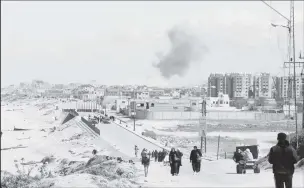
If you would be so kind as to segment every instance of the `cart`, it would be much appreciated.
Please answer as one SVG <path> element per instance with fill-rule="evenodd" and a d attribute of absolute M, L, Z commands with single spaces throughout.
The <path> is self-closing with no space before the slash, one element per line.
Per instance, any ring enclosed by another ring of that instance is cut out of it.
<path fill-rule="evenodd" d="M 258 145 L 251 145 L 249 146 L 237 146 L 236 149 L 236 153 L 238 149 L 239 149 L 243 151 L 247 150 L 245 149 L 250 149 L 251 152 L 253 156 L 253 160 L 247 161 L 242 160 L 238 162 L 237 166 L 236 167 L 237 174 L 245 174 L 247 169 L 249 169 L 254 171 L 254 173 L 260 173 L 260 168 L 258 164 L 257 165 L 258 153 Z"/>

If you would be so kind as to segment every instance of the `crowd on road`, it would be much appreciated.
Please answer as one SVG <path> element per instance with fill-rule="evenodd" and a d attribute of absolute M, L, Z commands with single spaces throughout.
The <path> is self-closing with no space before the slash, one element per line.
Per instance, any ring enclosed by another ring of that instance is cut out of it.
<path fill-rule="evenodd" d="M 149 151 L 145 148 L 144 148 L 141 153 L 141 162 L 144 167 L 145 177 L 147 177 L 148 173 L 148 171 L 151 159 L 155 161 L 156 162 L 163 162 L 164 166 L 169 165 L 170 167 L 170 174 L 173 176 L 178 176 L 180 171 L 180 167 L 182 166 L 182 161 L 183 153 L 178 149 L 172 148 L 170 152 L 169 153 L 164 149 L 161 151 L 154 150 L 153 152 Z M 200 172 L 201 164 L 201 160 L 202 154 L 200 150 L 195 146 L 191 152 L 190 157 L 190 163 L 192 163 L 193 174 L 196 174 Z M 139 149 L 135 144 L 135 157 L 138 157 L 138 153 Z"/>
<path fill-rule="evenodd" d="M 279 133 L 277 139 L 278 143 L 270 149 L 268 156 L 269 163 L 273 165 L 273 170 L 275 181 L 275 188 L 283 188 L 285 183 L 285 188 L 292 188 L 292 178 L 295 170 L 294 166 L 299 159 L 294 148 L 290 145 L 288 141 L 286 140 L 287 136 L 285 133 Z M 171 148 L 169 154 L 166 150 L 160 151 L 155 150 L 151 152 L 144 148 L 141 153 L 141 157 L 142 165 L 144 166 L 145 176 L 146 178 L 148 175 L 148 171 L 151 159 L 151 157 L 157 162 L 164 162 L 164 164 L 168 163 L 170 166 L 170 172 L 172 176 L 178 176 L 180 171 L 182 164 L 183 153 L 179 149 Z M 199 173 L 201 169 L 201 164 L 202 154 L 200 150 L 195 145 L 190 154 L 190 163 L 192 163 L 192 168 L 194 176 Z M 242 160 L 247 161 L 252 161 L 254 158 L 249 148 L 247 148 L 243 151 L 238 148 L 233 157 L 234 162 L 238 162 Z M 139 149 L 136 145 L 135 148 L 135 154 L 136 158 Z"/>

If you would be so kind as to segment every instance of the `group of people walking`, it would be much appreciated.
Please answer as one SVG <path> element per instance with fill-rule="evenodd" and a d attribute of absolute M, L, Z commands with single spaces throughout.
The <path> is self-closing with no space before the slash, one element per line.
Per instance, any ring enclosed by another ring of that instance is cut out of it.
<path fill-rule="evenodd" d="M 148 173 L 149 165 L 150 165 L 151 157 L 156 161 L 154 162 L 166 162 L 163 160 L 167 160 L 164 158 L 168 157 L 168 161 L 170 165 L 170 174 L 173 176 L 178 176 L 180 171 L 180 167 L 182 166 L 182 161 L 183 153 L 178 149 L 172 148 L 169 154 L 165 151 L 167 150 L 159 151 L 156 150 L 152 151 L 152 153 L 145 148 L 144 148 L 141 153 L 141 161 L 144 168 L 145 177 L 147 177 Z M 190 157 L 190 163 L 192 163 L 193 174 L 197 174 L 199 171 L 200 173 L 201 164 L 201 160 L 202 154 L 200 150 L 195 146 L 191 152 Z M 135 156 L 137 156 L 137 153 L 139 149 L 136 145 L 135 147 Z"/>
<path fill-rule="evenodd" d="M 275 184 L 276 188 L 283 188 L 285 183 L 285 188 L 292 188 L 292 179 L 294 172 L 294 165 L 298 162 L 299 158 L 295 150 L 289 143 L 286 139 L 287 135 L 284 133 L 279 133 L 277 139 L 278 143 L 270 149 L 268 156 L 269 163 L 273 165 L 273 171 L 275 180 Z M 178 176 L 182 165 L 182 161 L 183 153 L 177 149 L 172 148 L 168 156 L 169 158 L 170 170 L 171 176 Z M 145 178 L 148 174 L 148 168 L 150 163 L 150 159 L 151 155 L 157 161 L 163 160 L 167 156 L 166 151 L 159 152 L 157 151 L 148 152 L 148 149 L 143 149 L 141 155 L 142 159 L 142 163 L 145 169 Z M 192 163 L 193 174 L 199 174 L 201 167 L 201 160 L 202 154 L 200 150 L 195 146 L 191 152 L 190 157 L 190 163 Z M 233 159 L 236 163 L 242 160 L 248 161 L 253 160 L 253 155 L 249 149 L 244 150 L 246 151 L 239 150 L 234 154 Z M 137 145 L 135 147 L 135 154 L 138 150 Z"/>
<path fill-rule="evenodd" d="M 155 160 L 155 162 L 163 162 L 166 156 L 167 155 L 169 154 L 165 151 L 167 150 L 159 151 L 155 150 L 153 151 L 152 152 L 152 158 L 156 159 Z"/>

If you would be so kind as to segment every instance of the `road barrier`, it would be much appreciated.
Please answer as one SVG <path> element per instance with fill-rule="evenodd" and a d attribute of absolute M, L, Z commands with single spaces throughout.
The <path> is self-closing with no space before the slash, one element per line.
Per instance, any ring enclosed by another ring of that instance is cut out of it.
<path fill-rule="evenodd" d="M 94 124 L 86 120 L 85 118 L 81 117 L 81 121 L 82 121 L 90 128 L 96 133 L 99 135 L 100 135 L 100 131 L 97 127 L 96 128 Z"/>

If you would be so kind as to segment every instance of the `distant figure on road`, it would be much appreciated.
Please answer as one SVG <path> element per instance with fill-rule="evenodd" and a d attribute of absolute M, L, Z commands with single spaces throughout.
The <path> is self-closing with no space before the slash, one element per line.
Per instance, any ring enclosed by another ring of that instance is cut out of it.
<path fill-rule="evenodd" d="M 145 178 L 146 176 L 147 178 L 148 172 L 148 170 L 150 162 L 150 157 L 147 151 L 148 150 L 144 148 L 142 152 L 141 151 L 142 164 L 144 167 Z"/>
<path fill-rule="evenodd" d="M 158 153 L 158 162 L 162 162 L 162 152 L 160 150 Z"/>
<path fill-rule="evenodd" d="M 289 142 L 286 140 L 287 136 L 285 133 L 279 133 L 277 137 L 278 143 L 270 149 L 268 160 L 270 164 L 273 164 L 273 171 L 275 180 L 275 184 L 276 188 L 284 188 L 284 184 L 285 184 L 285 188 L 292 188 L 292 180 L 294 172 L 294 164 L 296 164 L 298 160 L 298 157 L 295 150 L 292 146 L 290 146 Z"/>
<path fill-rule="evenodd" d="M 155 162 L 157 162 L 158 158 L 158 151 L 156 150 L 155 149 L 154 154 Z"/>
<path fill-rule="evenodd" d="M 194 146 L 194 148 L 191 152 L 190 157 L 190 163 L 192 163 L 192 166 L 194 175 L 198 173 L 199 171 L 200 173 L 201 163 L 201 159 L 202 155 L 200 151 L 197 148 L 197 146 Z"/>
<path fill-rule="evenodd" d="M 97 152 L 97 150 L 95 148 L 92 152 L 93 156 L 96 156 Z"/>
<path fill-rule="evenodd" d="M 178 169 L 179 161 L 177 153 L 175 150 L 175 148 L 172 148 L 170 153 L 169 154 L 169 161 L 171 169 L 171 175 L 173 176 L 177 176 L 178 174 Z"/>
<path fill-rule="evenodd" d="M 179 175 L 180 166 L 182 166 L 182 159 L 183 153 L 178 149 L 176 150 L 177 156 L 177 163 L 178 161 L 177 170 L 177 175 Z"/>
<path fill-rule="evenodd" d="M 134 150 L 135 148 L 135 155 L 137 158 L 139 149 L 136 144 Z"/>
<path fill-rule="evenodd" d="M 178 156 L 180 160 L 179 162 L 181 167 L 182 165 L 182 158 L 183 154 L 178 148 L 176 151 Z"/>

